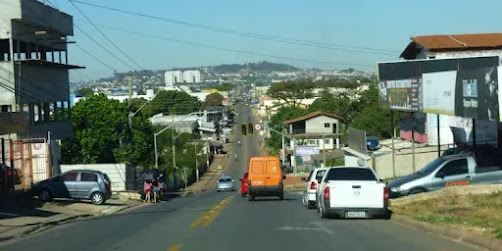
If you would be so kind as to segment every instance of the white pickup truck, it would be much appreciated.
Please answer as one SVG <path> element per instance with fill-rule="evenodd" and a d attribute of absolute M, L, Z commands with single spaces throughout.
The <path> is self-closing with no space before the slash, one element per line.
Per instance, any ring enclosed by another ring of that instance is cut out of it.
<path fill-rule="evenodd" d="M 388 205 L 389 191 L 385 184 L 377 176 L 372 169 L 360 167 L 335 167 L 329 169 L 323 177 L 316 193 L 317 199 L 317 210 L 322 218 L 329 216 L 334 216 L 342 218 L 371 218 L 375 217 L 390 218 L 390 213 L 387 207 Z"/>

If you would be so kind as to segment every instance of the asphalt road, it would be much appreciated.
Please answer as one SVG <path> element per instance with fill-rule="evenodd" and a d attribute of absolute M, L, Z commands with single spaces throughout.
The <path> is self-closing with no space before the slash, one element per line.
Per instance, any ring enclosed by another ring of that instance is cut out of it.
<path fill-rule="evenodd" d="M 286 193 L 285 200 L 269 199 L 259 199 L 251 203 L 245 198 L 241 198 L 238 192 L 218 192 L 214 190 L 193 196 L 181 198 L 132 210 L 116 215 L 84 219 L 76 222 L 65 224 L 26 238 L 4 243 L 0 246 L 1 250 L 168 250 L 208 250 L 229 251 L 286 250 L 290 251 L 301 250 L 417 250 L 475 250 L 472 248 L 432 234 L 425 233 L 389 220 L 346 220 L 320 219 L 314 210 L 309 211 L 302 206 L 299 194 Z M 234 150 L 239 156 L 236 162 L 232 159 L 226 172 L 237 180 L 242 174 L 250 157 L 258 155 L 258 139 L 256 135 L 241 137 L 239 124 L 235 131 L 243 146 L 235 146 Z M 250 108 L 239 107 L 239 122 L 251 120 Z"/>

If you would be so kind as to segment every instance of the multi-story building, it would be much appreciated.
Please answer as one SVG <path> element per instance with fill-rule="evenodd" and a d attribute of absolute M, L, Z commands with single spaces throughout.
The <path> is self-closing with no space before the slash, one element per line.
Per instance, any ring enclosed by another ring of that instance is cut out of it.
<path fill-rule="evenodd" d="M 3 150 L 14 151 L 10 156 L 14 156 L 7 165 L 22 169 L 23 174 L 32 175 L 23 181 L 30 182 L 45 178 L 51 174 L 46 163 L 57 165 L 59 161 L 57 139 L 72 136 L 69 82 L 69 70 L 82 67 L 70 65 L 68 59 L 68 37 L 73 35 L 73 20 L 71 16 L 35 0 L 4 0 L 0 5 L 0 105 L 2 114 L 11 113 L 24 114 L 26 119 L 24 125 L 9 131 L 3 131 L 4 135 L 0 135 L 2 142 L 15 141 L 10 146 L 2 145 Z M 40 158 L 51 157 L 46 161 L 36 160 L 35 154 L 39 154 Z M 49 149 L 44 156 L 41 149 Z M 35 137 L 37 143 L 32 142 Z M 23 167 L 29 167 L 29 171 Z M 42 172 L 38 178 L 38 172 Z"/>
<path fill-rule="evenodd" d="M 201 81 L 201 74 L 199 70 L 187 70 L 183 71 L 179 70 L 170 70 L 165 72 L 165 82 L 166 86 L 174 86 L 175 84 L 188 83 L 200 83 Z"/>

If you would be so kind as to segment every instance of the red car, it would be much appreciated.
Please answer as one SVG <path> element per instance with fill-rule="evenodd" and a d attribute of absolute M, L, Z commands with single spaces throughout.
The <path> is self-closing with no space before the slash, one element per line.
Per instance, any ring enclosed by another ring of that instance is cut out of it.
<path fill-rule="evenodd" d="M 246 172 L 240 180 L 241 182 L 241 196 L 244 197 L 247 193 L 248 195 L 248 172 Z"/>

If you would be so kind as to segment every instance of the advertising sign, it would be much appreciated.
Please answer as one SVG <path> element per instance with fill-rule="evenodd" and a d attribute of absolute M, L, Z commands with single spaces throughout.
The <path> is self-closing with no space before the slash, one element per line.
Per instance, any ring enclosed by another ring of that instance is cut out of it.
<path fill-rule="evenodd" d="M 304 157 L 318 154 L 319 153 L 319 149 L 317 147 L 309 146 L 297 146 L 295 150 L 295 156 L 302 157 Z"/>
<path fill-rule="evenodd" d="M 454 99 L 457 74 L 457 71 L 446 71 L 442 72 L 423 73 L 423 112 L 426 113 L 442 114 L 451 116 L 455 115 L 455 99 Z"/>
<path fill-rule="evenodd" d="M 421 112 L 478 119 L 491 121 L 502 120 L 499 104 L 500 69 L 498 56 L 481 57 L 450 59 L 441 59 L 378 64 L 380 103 L 380 108 L 387 109 L 414 112 Z"/>
<path fill-rule="evenodd" d="M 472 118 L 477 118 L 485 120 L 499 120 L 498 88 L 498 80 L 497 67 L 495 66 L 470 69 L 458 69 L 457 76 L 455 98 L 455 115 L 458 116 Z"/>

